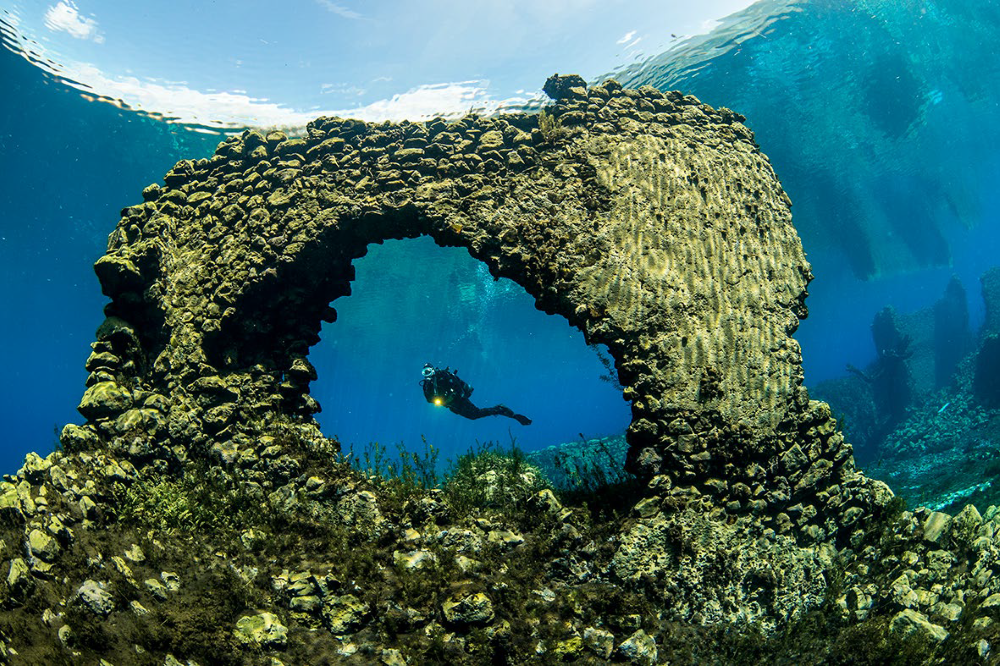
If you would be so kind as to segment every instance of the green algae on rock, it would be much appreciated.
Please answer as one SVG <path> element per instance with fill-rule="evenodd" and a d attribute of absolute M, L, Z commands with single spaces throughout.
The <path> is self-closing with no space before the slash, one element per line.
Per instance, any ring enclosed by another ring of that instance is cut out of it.
<path fill-rule="evenodd" d="M 1000 558 L 996 512 L 966 516 L 960 545 L 945 528 L 933 543 L 922 538 L 924 513 L 896 513 L 888 488 L 861 475 L 826 405 L 807 398 L 795 331 L 812 274 L 792 225 L 787 197 L 739 115 L 676 93 L 623 89 L 613 82 L 587 89 L 579 77 L 555 77 L 545 87 L 556 99 L 544 117 L 519 115 L 399 124 L 320 118 L 299 138 L 253 131 L 225 140 L 208 160 L 184 160 L 142 194 L 144 202 L 126 209 L 96 270 L 110 303 L 87 365 L 90 376 L 80 410 L 88 422 L 63 429 L 63 451 L 28 463 L 0 486 L 3 554 L 0 658 L 9 663 L 63 663 L 76 658 L 121 663 L 400 663 L 655 662 L 696 663 L 700 654 L 734 655 L 750 663 L 801 653 L 784 631 L 808 635 L 819 660 L 843 650 L 843 639 L 868 632 L 872 654 L 942 633 L 923 624 L 990 620 L 974 603 L 1000 591 L 989 575 Z M 459 484 L 486 483 L 481 504 L 466 501 L 473 493 L 415 487 L 402 494 L 348 466 L 311 417 L 321 408 L 308 391 L 317 374 L 307 357 L 322 322 L 337 319 L 330 302 L 350 292 L 353 264 L 372 242 L 423 235 L 467 250 L 493 272 L 522 284 L 543 311 L 560 316 L 609 349 L 634 418 L 627 433 L 629 470 L 639 482 L 622 485 L 610 508 L 560 501 L 535 471 L 516 460 L 491 476 L 472 460 Z M 972 650 L 972 623 L 948 631 L 940 649 Z M 910 593 L 895 601 L 903 568 Z"/>

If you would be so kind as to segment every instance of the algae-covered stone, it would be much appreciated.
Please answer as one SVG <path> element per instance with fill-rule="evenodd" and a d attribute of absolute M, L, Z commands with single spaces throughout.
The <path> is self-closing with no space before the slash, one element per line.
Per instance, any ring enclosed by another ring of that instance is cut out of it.
<path fill-rule="evenodd" d="M 442 605 L 442 611 L 446 620 L 453 625 L 481 626 L 493 621 L 494 613 L 492 602 L 486 594 L 480 592 L 473 594 L 461 594 L 445 601 Z"/>
<path fill-rule="evenodd" d="M 13 522 L 21 522 L 25 519 L 21 507 L 21 503 L 17 491 L 12 488 L 0 493 L 0 517 L 11 520 Z"/>
<path fill-rule="evenodd" d="M 583 637 L 584 644 L 595 654 L 603 659 L 607 659 L 611 656 L 614 646 L 614 636 L 611 632 L 600 628 L 588 627 L 584 630 Z"/>
<path fill-rule="evenodd" d="M 503 146 L 504 142 L 502 132 L 495 130 L 491 130 L 482 134 L 479 140 L 480 148 L 488 150 L 497 148 Z"/>
<path fill-rule="evenodd" d="M 319 611 L 322 607 L 322 601 L 319 596 L 310 595 L 293 597 L 289 603 L 289 609 L 296 612 L 306 613 L 310 614 Z"/>
<path fill-rule="evenodd" d="M 108 316 L 97 329 L 96 337 L 102 341 L 108 341 L 120 347 L 134 347 L 138 345 L 138 337 L 134 326 L 123 318 L 115 316 Z"/>
<path fill-rule="evenodd" d="M 177 573 L 163 571 L 160 575 L 165 587 L 168 592 L 175 592 L 179 590 L 181 585 L 180 577 Z"/>
<path fill-rule="evenodd" d="M 557 498 L 552 490 L 548 488 L 544 488 L 536 493 L 531 508 L 540 510 L 549 513 L 557 514 L 563 509 L 562 505 Z"/>
<path fill-rule="evenodd" d="M 45 562 L 51 563 L 56 559 L 61 549 L 57 540 L 52 536 L 46 532 L 38 529 L 34 529 L 29 533 L 28 540 L 28 550 L 33 557 Z"/>
<path fill-rule="evenodd" d="M 941 626 L 929 622 L 927 616 L 912 609 L 905 609 L 894 616 L 890 624 L 890 630 L 903 636 L 909 636 L 914 634 L 922 636 L 934 642 L 943 642 L 950 633 Z"/>
<path fill-rule="evenodd" d="M 127 461 L 121 461 L 121 465 L 116 461 L 112 461 L 103 467 L 101 472 L 105 478 L 113 482 L 125 482 L 129 480 L 130 475 L 126 465 L 128 465 Z"/>
<path fill-rule="evenodd" d="M 80 426 L 73 424 L 67 424 L 63 429 L 60 435 L 60 442 L 66 451 L 79 451 L 93 448 L 98 444 L 99 438 L 92 428 L 85 426 Z"/>
<path fill-rule="evenodd" d="M 157 579 L 151 578 L 144 581 L 144 585 L 149 593 L 155 598 L 161 601 L 165 601 L 167 598 L 167 590 L 163 584 Z"/>
<path fill-rule="evenodd" d="M 633 663 L 651 666 L 657 663 L 658 651 L 654 639 L 643 630 L 639 629 L 630 636 L 618 646 L 617 653 L 623 658 Z"/>
<path fill-rule="evenodd" d="M 22 470 L 26 479 L 33 484 L 38 484 L 42 482 L 51 466 L 51 461 L 47 458 L 43 458 L 36 453 L 31 452 L 26 455 L 24 464 Z"/>
<path fill-rule="evenodd" d="M 316 380 L 318 376 L 315 368 L 307 359 L 300 357 L 294 359 L 292 364 L 288 371 L 289 374 L 301 381 L 309 381 Z"/>
<path fill-rule="evenodd" d="M 346 523 L 364 531 L 371 536 L 378 535 L 386 521 L 380 511 L 376 495 L 370 491 L 364 490 L 359 492 L 349 494 L 342 498 L 338 504 L 337 509 L 340 516 Z"/>
<path fill-rule="evenodd" d="M 938 604 L 933 609 L 935 613 L 950 622 L 956 622 L 961 616 L 965 609 L 963 605 L 955 603 L 950 603 L 946 604 Z"/>
<path fill-rule="evenodd" d="M 398 566 L 408 569 L 420 569 L 431 565 L 437 561 L 437 557 L 433 552 L 423 549 L 408 552 L 394 551 L 393 555 L 394 563 Z"/>
<path fill-rule="evenodd" d="M 287 627 L 281 623 L 277 616 L 269 612 L 262 612 L 255 615 L 243 616 L 238 620 L 234 634 L 237 641 L 248 646 L 266 648 L 277 648 L 284 647 L 287 643 Z"/>
<path fill-rule="evenodd" d="M 559 641 L 555 646 L 552 651 L 554 655 L 563 661 L 573 661 L 579 656 L 583 648 L 583 639 L 579 636 L 573 636 L 567 639 Z"/>
<path fill-rule="evenodd" d="M 416 160 L 424 156 L 424 150 L 419 148 L 407 148 L 396 151 L 395 155 L 396 159 L 402 162 L 405 161 L 411 161 Z"/>
<path fill-rule="evenodd" d="M 86 608 L 96 615 L 103 617 L 107 617 L 115 608 L 115 603 L 113 598 L 107 590 L 107 584 L 102 582 L 93 581 L 88 579 L 79 587 L 74 598 L 74 602 L 78 603 Z"/>
<path fill-rule="evenodd" d="M 494 544 L 498 545 L 505 549 L 516 547 L 524 543 L 524 537 L 517 533 L 507 530 L 500 529 L 490 531 L 487 536 L 488 542 Z"/>
<path fill-rule="evenodd" d="M 85 417 L 92 420 L 116 415 L 128 409 L 132 404 L 132 397 L 131 392 L 112 381 L 102 381 L 92 386 L 86 390 L 80 404 L 77 409 Z"/>
<path fill-rule="evenodd" d="M 129 548 L 125 550 L 124 554 L 126 558 L 134 563 L 141 563 L 145 561 L 145 555 L 138 544 L 132 544 Z"/>
<path fill-rule="evenodd" d="M 105 255 L 95 263 L 94 268 L 102 287 L 102 291 L 106 296 L 113 297 L 127 291 L 133 291 L 141 288 L 143 281 L 140 271 L 129 259 L 115 255 Z"/>
<path fill-rule="evenodd" d="M 380 657 L 381 663 L 385 666 L 406 666 L 407 663 L 399 649 L 382 649 Z"/>
<path fill-rule="evenodd" d="M 932 512 L 925 520 L 923 528 L 923 537 L 925 541 L 932 543 L 938 543 L 945 532 L 950 526 L 953 520 L 950 515 L 940 512 Z"/>
<path fill-rule="evenodd" d="M 150 409 L 128 409 L 119 415 L 115 422 L 115 428 L 117 432 L 124 433 L 128 433 L 137 431 L 142 432 L 148 435 L 155 435 L 165 426 L 165 418 L 158 410 Z"/>
<path fill-rule="evenodd" d="M 986 598 L 981 604 L 980 608 L 987 609 L 995 609 L 1000 608 L 1000 593 L 993 593 Z"/>
<path fill-rule="evenodd" d="M 367 606 L 354 595 L 349 594 L 329 598 L 325 600 L 322 614 L 327 627 L 334 635 L 341 635 L 349 633 L 361 625 L 368 611 Z"/>
<path fill-rule="evenodd" d="M 32 486 L 28 481 L 24 480 L 17 484 L 16 489 L 21 508 L 25 515 L 29 516 L 35 513 L 36 507 L 32 494 Z"/>
<path fill-rule="evenodd" d="M 12 595 L 17 596 L 23 596 L 33 588 L 35 583 L 31 576 L 29 567 L 23 558 L 16 558 L 11 561 L 7 577 L 7 585 Z"/>
<path fill-rule="evenodd" d="M 97 505 L 89 495 L 83 495 L 78 502 L 78 506 L 81 513 L 85 518 L 94 519 L 98 517 L 98 509 Z"/>
<path fill-rule="evenodd" d="M 307 144 L 303 139 L 297 138 L 293 138 L 282 142 L 276 146 L 276 151 L 278 154 L 283 156 L 298 152 L 305 152 Z"/>
<path fill-rule="evenodd" d="M 70 489 L 69 484 L 69 477 L 60 466 L 53 464 L 49 470 L 49 478 L 53 486 L 59 491 L 64 492 Z"/>

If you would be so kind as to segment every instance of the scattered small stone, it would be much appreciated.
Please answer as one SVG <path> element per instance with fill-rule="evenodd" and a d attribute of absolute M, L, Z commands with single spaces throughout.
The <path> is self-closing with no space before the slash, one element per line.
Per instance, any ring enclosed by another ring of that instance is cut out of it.
<path fill-rule="evenodd" d="M 367 614 L 367 606 L 352 594 L 329 598 L 325 601 L 322 613 L 327 628 L 335 635 L 341 635 L 349 633 L 360 625 Z"/>
<path fill-rule="evenodd" d="M 144 562 L 146 558 L 141 548 L 136 544 L 132 544 L 129 549 L 126 550 L 124 554 L 128 560 L 136 564 Z"/>
<path fill-rule="evenodd" d="M 28 542 L 28 548 L 31 556 L 45 562 L 50 563 L 56 560 L 61 548 L 57 540 L 52 536 L 46 532 L 38 529 L 34 529 L 29 533 Z"/>
<path fill-rule="evenodd" d="M 950 635 L 943 627 L 929 622 L 926 615 L 911 609 L 905 609 L 894 616 L 890 624 L 890 630 L 895 633 L 899 633 L 906 637 L 916 633 L 926 637 L 934 642 L 942 642 Z"/>
<path fill-rule="evenodd" d="M 242 616 L 238 621 L 234 635 L 237 641 L 245 645 L 264 648 L 277 648 L 284 647 L 287 642 L 287 629 L 274 614 L 267 612 L 262 612 L 255 615 Z"/>
<path fill-rule="evenodd" d="M 939 512 L 931 512 L 925 521 L 923 527 L 923 536 L 924 540 L 930 543 L 938 543 L 944 533 L 949 527 L 953 520 L 950 515 Z"/>
<path fill-rule="evenodd" d="M 401 653 L 398 649 L 383 649 L 380 656 L 381 662 L 386 666 L 406 666 L 406 662 Z"/>
<path fill-rule="evenodd" d="M 453 625 L 486 625 L 494 619 L 494 613 L 491 600 L 483 593 L 479 593 L 462 595 L 449 599 L 442 604 L 442 609 L 445 619 Z"/>
<path fill-rule="evenodd" d="M 103 582 L 99 582 L 91 580 L 86 580 L 78 589 L 74 600 L 87 608 L 93 613 L 102 617 L 106 617 L 115 609 L 115 604 L 114 600 L 107 590 L 107 584 Z"/>
<path fill-rule="evenodd" d="M 150 578 L 144 581 L 145 586 L 152 596 L 158 600 L 163 601 L 167 600 L 167 591 L 163 584 L 157 579 Z"/>
<path fill-rule="evenodd" d="M 584 630 L 583 637 L 584 644 L 599 657 L 603 659 L 609 659 L 614 649 L 614 636 L 611 632 L 600 628 L 588 627 Z"/>
<path fill-rule="evenodd" d="M 646 666 L 651 666 L 657 662 L 658 652 L 654 639 L 643 630 L 639 629 L 630 636 L 618 646 L 617 653 L 623 658 L 628 660 L 633 663 L 637 663 Z"/>

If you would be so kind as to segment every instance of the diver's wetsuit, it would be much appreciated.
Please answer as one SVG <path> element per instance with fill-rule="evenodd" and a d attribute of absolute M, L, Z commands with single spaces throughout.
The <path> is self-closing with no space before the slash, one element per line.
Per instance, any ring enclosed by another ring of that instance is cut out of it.
<path fill-rule="evenodd" d="M 484 408 L 476 407 L 469 399 L 473 391 L 472 387 L 459 378 L 456 373 L 447 368 L 440 370 L 427 363 L 424 368 L 424 379 L 420 382 L 426 400 L 431 403 L 444 406 L 454 413 L 469 419 L 477 419 L 485 417 L 498 415 L 515 419 L 522 425 L 529 425 L 533 422 L 528 418 L 522 415 L 514 413 L 511 409 L 503 405 Z"/>

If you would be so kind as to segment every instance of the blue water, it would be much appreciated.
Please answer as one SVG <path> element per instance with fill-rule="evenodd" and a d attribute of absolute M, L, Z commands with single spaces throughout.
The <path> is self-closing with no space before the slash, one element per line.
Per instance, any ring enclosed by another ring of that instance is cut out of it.
<path fill-rule="evenodd" d="M 421 444 L 421 437 L 442 450 L 442 460 L 465 452 L 472 444 L 492 441 L 506 447 L 513 440 L 528 451 L 559 443 L 622 433 L 630 421 L 630 410 L 616 387 L 600 378 L 607 373 L 595 349 L 586 346 L 582 334 L 564 319 L 534 310 L 534 300 L 518 284 L 506 279 L 494 282 L 485 265 L 471 258 L 465 249 L 439 247 L 429 238 L 390 241 L 370 248 L 369 255 L 355 262 L 356 276 L 351 296 L 335 301 L 339 320 L 323 326 L 322 341 L 309 353 L 320 378 L 313 386 L 313 394 L 325 408 L 318 418 L 324 433 L 358 449 L 371 442 Z M 508 418 L 493 417 L 470 421 L 427 403 L 418 385 L 424 362 L 459 370 L 459 376 L 476 389 L 470 399 L 480 408 L 502 403 L 533 420 L 527 428 Z"/>
<path fill-rule="evenodd" d="M 141 201 L 141 189 L 161 177 L 181 156 L 210 154 L 218 140 L 116 109 L 110 105 L 85 102 L 75 91 L 42 75 L 39 70 L 6 49 L 0 49 L 0 79 L 3 83 L 4 101 L 0 105 L 0 252 L 0 347 L 3 351 L 4 379 L 0 395 L 0 471 L 15 472 L 27 451 L 50 451 L 55 441 L 54 430 L 69 422 L 83 422 L 76 410 L 87 377 L 83 365 L 106 303 L 92 270 L 93 262 L 105 252 L 107 235 L 114 228 L 120 208 Z"/>
<path fill-rule="evenodd" d="M 966 284 L 974 326 L 982 317 L 977 277 L 997 260 L 1000 243 L 1000 101 L 1000 3 L 951 0 L 916 6 L 897 2 L 764 2 L 710 38 L 620 74 L 620 78 L 690 91 L 709 103 L 741 111 L 793 200 L 795 221 L 817 278 L 810 287 L 810 316 L 799 331 L 809 383 L 841 375 L 847 362 L 861 367 L 874 356 L 869 329 L 873 314 L 887 303 L 906 313 L 934 303 L 954 273 Z M 318 416 L 326 433 L 352 443 L 418 444 L 421 434 L 450 454 L 475 442 L 514 437 L 528 449 L 622 430 L 629 419 L 627 406 L 607 381 L 597 354 L 563 320 L 540 313 L 517 285 L 494 281 L 462 251 L 418 240 L 376 246 L 358 265 L 354 294 L 335 303 L 341 320 L 325 328 L 311 356 L 321 375 L 313 390 L 325 410 Z M 0 471 L 15 471 L 27 451 L 51 451 L 54 427 L 83 420 L 74 412 L 87 376 L 83 368 L 105 302 L 91 268 L 124 206 L 139 202 L 142 187 L 160 180 L 177 159 L 210 155 L 219 138 L 89 100 L 5 48 L 0 50 L 0 210 L 1 346 L 5 371 L 0 396 Z M 453 366 L 475 387 L 478 404 L 504 403 L 536 420 L 527 429 L 503 418 L 468 422 L 424 403 L 416 381 L 424 361 Z M 572 63 L 559 63 L 553 70 L 571 71 Z"/>

